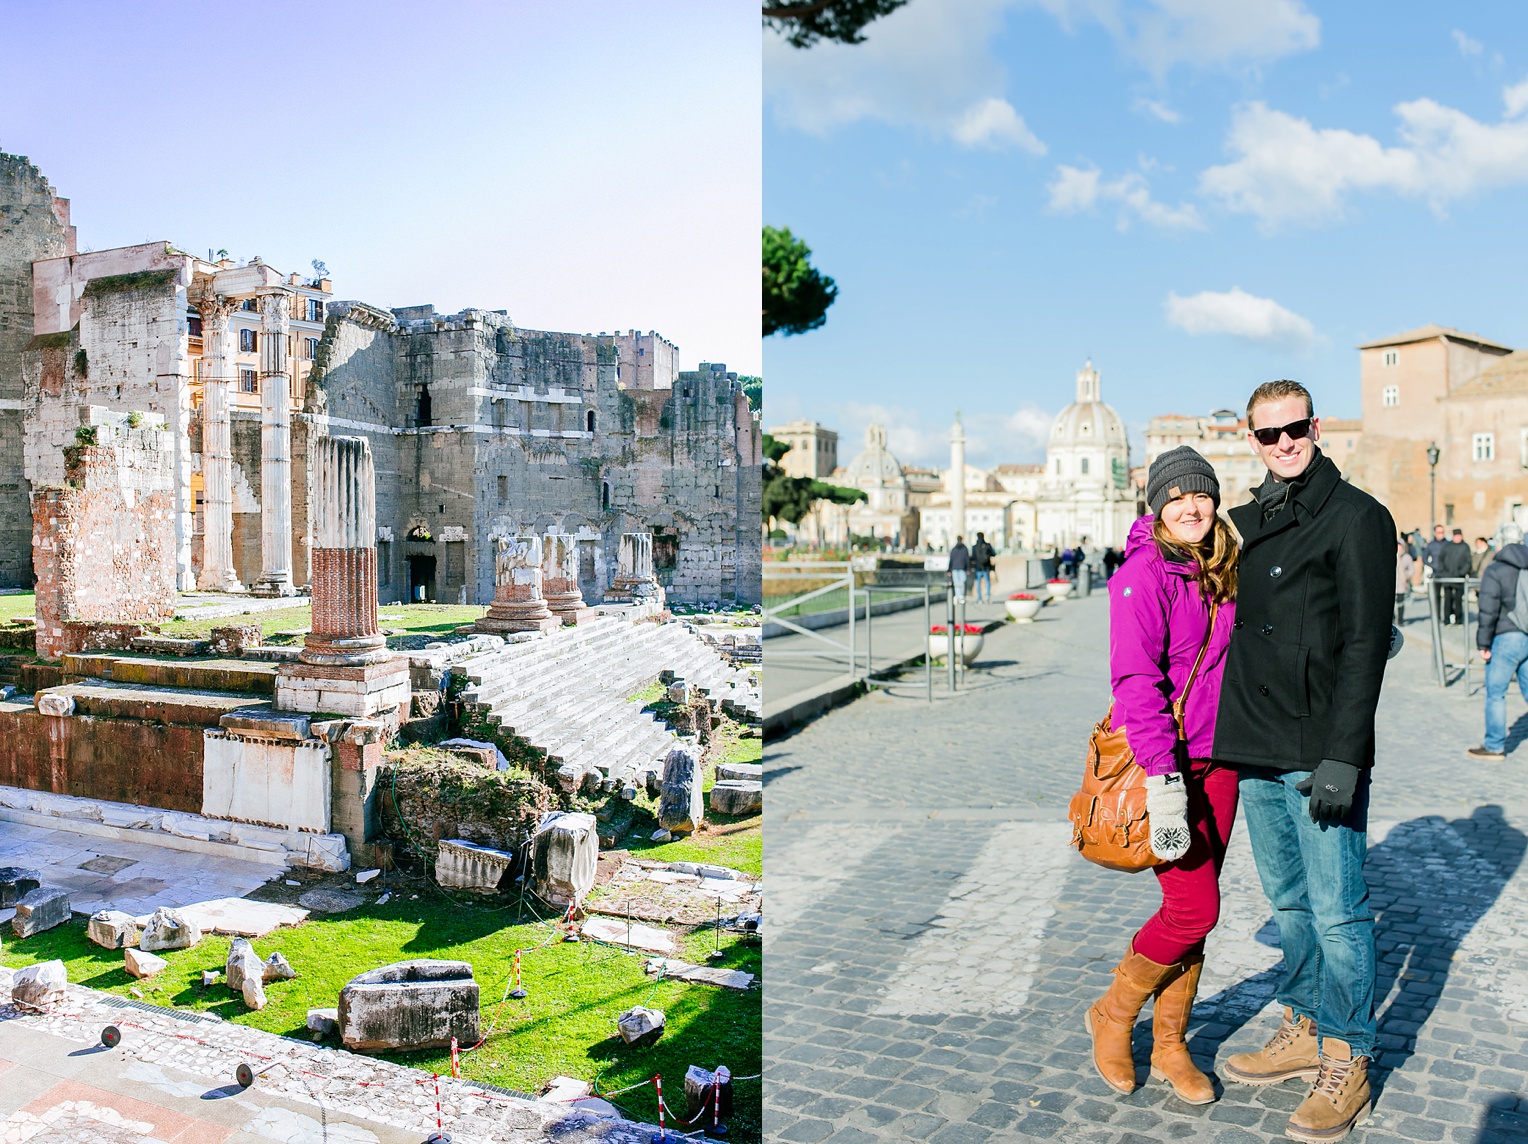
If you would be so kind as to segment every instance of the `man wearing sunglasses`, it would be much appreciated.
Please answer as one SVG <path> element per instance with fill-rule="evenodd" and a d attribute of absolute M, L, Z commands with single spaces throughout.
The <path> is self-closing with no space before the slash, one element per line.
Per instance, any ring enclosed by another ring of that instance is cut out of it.
<path fill-rule="evenodd" d="M 1391 515 L 1378 501 L 1349 484 L 1317 446 L 1321 432 L 1308 391 L 1295 381 L 1273 381 L 1257 388 L 1248 405 L 1248 442 L 1269 471 L 1251 500 L 1228 513 L 1242 538 L 1237 609 L 1223 682 L 1213 755 L 1240 770 L 1240 801 L 1260 877 L 1278 925 L 1285 968 L 1277 998 L 1284 1007 L 1284 1023 L 1262 1051 L 1232 1055 L 1224 1069 L 1228 1079 L 1257 1086 L 1310 1077 L 1316 1084 L 1289 1120 L 1287 1136 L 1314 1143 L 1341 1139 L 1371 1108 L 1367 1066 L 1376 1048 L 1374 926 L 1364 874 L 1370 769 L 1374 760 L 1375 716 L 1390 639 L 1396 535 Z"/>

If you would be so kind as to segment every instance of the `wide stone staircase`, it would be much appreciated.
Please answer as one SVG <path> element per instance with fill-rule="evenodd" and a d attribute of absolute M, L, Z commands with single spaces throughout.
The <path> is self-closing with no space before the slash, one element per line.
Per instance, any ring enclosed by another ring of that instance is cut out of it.
<path fill-rule="evenodd" d="M 629 697 L 656 681 L 682 678 L 736 718 L 757 722 L 762 709 L 758 686 L 747 671 L 736 669 L 680 623 L 635 623 L 619 617 L 601 616 L 586 624 L 466 658 L 449 669 L 468 683 L 459 696 L 465 710 L 546 756 L 566 791 L 594 785 L 632 797 L 651 775 L 661 775 L 663 760 L 681 739 Z"/>

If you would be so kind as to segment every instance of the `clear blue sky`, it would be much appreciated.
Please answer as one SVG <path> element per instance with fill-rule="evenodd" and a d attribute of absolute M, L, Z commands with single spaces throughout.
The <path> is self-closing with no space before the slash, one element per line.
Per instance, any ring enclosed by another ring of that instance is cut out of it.
<path fill-rule="evenodd" d="M 795 51 L 770 38 L 765 47 L 765 220 L 802 235 L 842 292 L 822 330 L 766 343 L 766 424 L 806 415 L 840 430 L 842 462 L 858 451 L 867 420 L 883 419 L 903 461 L 947 462 L 947 430 L 957 405 L 964 411 L 975 464 L 1039 459 L 1052 415 L 1072 399 L 1075 372 L 1090 354 L 1137 447 L 1151 415 L 1240 406 L 1256 383 L 1284 375 L 1307 382 L 1326 416 L 1359 416 L 1357 343 L 1435 321 L 1528 347 L 1524 220 L 1528 193 L 1528 6 L 1504 3 L 1453 5 L 1347 0 L 917 0 L 868 30 L 869 43 Z"/>
<path fill-rule="evenodd" d="M 758 9 L 750 0 L 676 0 L 640 5 L 618 0 L 408 3 L 395 0 L 229 3 L 52 3 L 0 0 L 0 149 L 29 156 L 72 205 L 82 247 L 100 248 L 164 239 L 197 254 L 216 247 L 302 273 L 316 257 L 328 262 L 338 295 L 388 306 L 430 303 L 446 313 L 468 306 L 506 310 L 523 327 L 579 332 L 654 328 L 679 345 L 684 369 L 703 359 L 758 373 L 761 82 Z"/>

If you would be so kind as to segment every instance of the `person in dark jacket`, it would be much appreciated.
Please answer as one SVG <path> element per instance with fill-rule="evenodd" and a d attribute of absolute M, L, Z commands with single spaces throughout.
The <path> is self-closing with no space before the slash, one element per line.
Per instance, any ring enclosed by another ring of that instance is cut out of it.
<path fill-rule="evenodd" d="M 985 586 L 985 601 L 991 603 L 991 575 L 995 551 L 992 545 L 986 541 L 983 532 L 979 531 L 975 542 L 970 551 L 970 562 L 974 583 L 974 595 L 978 603 L 983 601 L 983 589 Z"/>
<path fill-rule="evenodd" d="M 1363 872 L 1371 769 L 1375 751 L 1375 715 L 1390 644 L 1396 527 L 1385 506 L 1349 483 L 1317 446 L 1320 431 L 1308 390 L 1294 381 L 1275 381 L 1254 390 L 1248 409 L 1248 440 L 1269 471 L 1249 503 L 1230 509 L 1231 521 L 1242 537 L 1236 623 L 1232 633 L 1212 755 L 1240 770 L 1240 800 L 1260 879 L 1279 929 L 1285 968 L 1277 996 L 1284 1008 L 1283 1025 L 1263 1050 L 1231 1056 L 1224 1074 L 1234 1081 L 1262 1086 L 1294 1078 L 1316 1078 L 1316 1084 L 1290 1119 L 1285 1134 L 1306 1141 L 1337 1141 L 1370 1111 L 1367 1065 L 1376 1052 L 1374 923 Z"/>
<path fill-rule="evenodd" d="M 1446 528 L 1442 525 L 1435 525 L 1433 529 L 1433 539 L 1427 543 L 1423 550 L 1422 559 L 1424 567 L 1431 570 L 1433 575 L 1442 575 L 1438 568 L 1438 563 L 1448 543 Z"/>
<path fill-rule="evenodd" d="M 1505 698 L 1514 676 L 1522 693 L 1528 700 L 1528 617 L 1515 613 L 1519 575 L 1528 565 L 1528 547 L 1521 543 L 1504 544 L 1485 568 L 1479 591 L 1479 621 L 1477 629 L 1477 644 L 1486 663 L 1485 736 L 1482 746 L 1468 749 L 1465 754 L 1477 760 L 1502 760 L 1505 756 L 1506 725 Z"/>
<path fill-rule="evenodd" d="M 1451 579 L 1461 579 L 1470 576 L 1472 556 L 1468 545 L 1464 542 L 1462 530 L 1454 529 L 1450 542 L 1443 547 L 1436 563 L 1434 575 Z M 1441 587 L 1444 622 L 1453 626 L 1463 623 L 1464 589 L 1463 584 L 1446 584 Z"/>
<path fill-rule="evenodd" d="M 970 565 L 970 552 L 964 541 L 963 536 L 957 536 L 957 541 L 950 553 L 948 563 L 955 598 L 962 601 L 965 597 L 966 583 Z"/>

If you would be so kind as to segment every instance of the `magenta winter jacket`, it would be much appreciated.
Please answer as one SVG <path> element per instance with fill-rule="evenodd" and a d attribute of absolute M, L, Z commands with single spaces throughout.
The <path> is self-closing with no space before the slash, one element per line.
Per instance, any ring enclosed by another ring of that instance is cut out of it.
<path fill-rule="evenodd" d="M 1123 563 L 1110 581 L 1110 670 L 1114 709 L 1113 726 L 1125 728 L 1128 743 L 1148 775 L 1164 774 L 1179 768 L 1171 700 L 1180 694 L 1205 637 L 1209 616 L 1209 606 L 1202 600 L 1192 565 L 1165 559 L 1152 536 L 1154 517 L 1141 517 L 1131 527 Z M 1189 758 L 1211 758 L 1222 678 L 1235 612 L 1235 601 L 1220 605 L 1213 635 L 1186 705 L 1185 725 Z"/>

